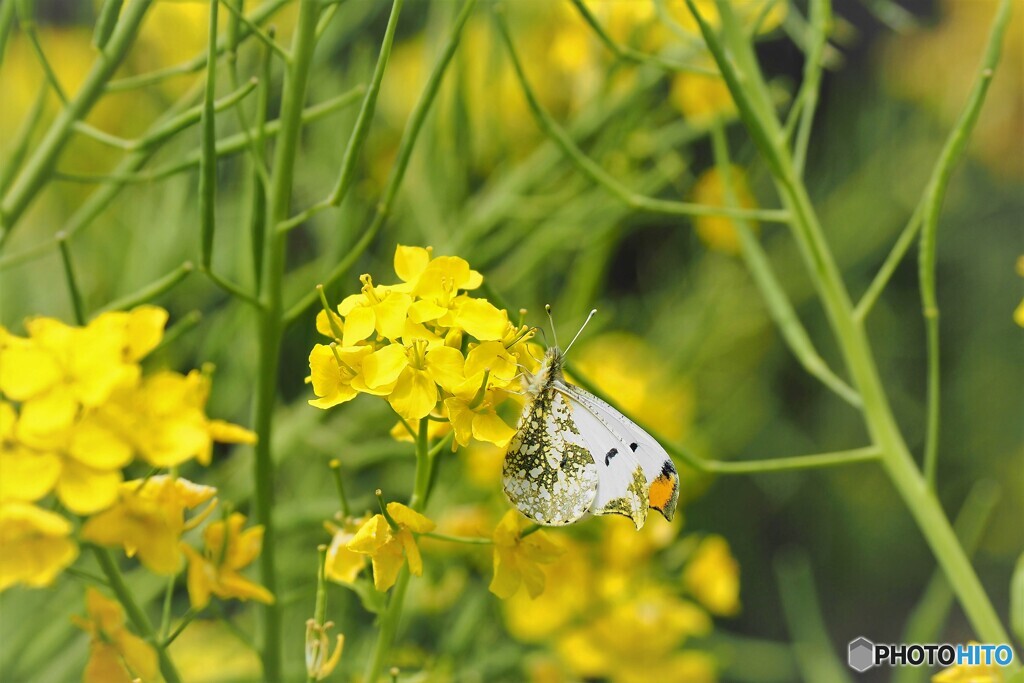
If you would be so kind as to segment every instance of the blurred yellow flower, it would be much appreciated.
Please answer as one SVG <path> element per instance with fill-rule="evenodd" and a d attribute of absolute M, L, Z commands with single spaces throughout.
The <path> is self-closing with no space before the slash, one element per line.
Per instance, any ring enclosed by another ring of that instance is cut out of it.
<path fill-rule="evenodd" d="M 739 565 L 732 555 L 727 540 L 717 535 L 710 535 L 703 538 L 683 571 L 683 581 L 686 588 L 697 600 L 713 614 L 721 616 L 730 616 L 739 612 Z"/>
<path fill-rule="evenodd" d="M 72 617 L 73 622 L 91 635 L 90 654 L 83 676 L 84 683 L 132 683 L 140 679 L 144 683 L 158 680 L 158 658 L 155 650 L 150 644 L 126 629 L 124 610 L 118 602 L 107 598 L 94 588 L 88 587 L 86 594 L 87 617 Z"/>
<path fill-rule="evenodd" d="M 0 401 L 0 471 L 3 475 L 0 479 L 0 503 L 11 500 L 30 502 L 35 501 L 49 493 L 56 484 L 61 470 L 61 462 L 56 453 L 49 451 L 38 451 L 27 447 L 18 442 L 15 437 L 16 422 L 17 418 L 14 407 L 9 403 Z"/>
<path fill-rule="evenodd" d="M 16 584 L 38 587 L 50 585 L 59 573 L 73 562 L 78 557 L 78 547 L 70 537 L 71 525 L 64 517 L 31 504 L 11 501 L 0 503 L 0 547 L 4 548 L 0 556 L 0 592 Z"/>
<path fill-rule="evenodd" d="M 422 559 L 413 534 L 431 532 L 435 527 L 435 523 L 423 515 L 400 503 L 392 502 L 387 504 L 387 512 L 398 528 L 393 529 L 383 514 L 376 514 L 361 526 L 347 546 L 350 551 L 367 555 L 371 558 L 374 576 L 374 585 L 378 591 L 385 591 L 394 585 L 401 567 L 407 560 L 411 574 L 418 576 L 422 575 L 423 567 Z"/>
<path fill-rule="evenodd" d="M 114 506 L 88 519 L 81 530 L 83 539 L 105 546 L 123 546 L 128 557 L 138 556 L 143 565 L 155 573 L 167 575 L 177 574 L 181 567 L 180 538 L 183 532 L 199 524 L 214 509 L 212 504 L 186 525 L 184 512 L 210 500 L 216 493 L 216 488 L 193 483 L 185 479 L 158 474 L 145 480 L 128 481 L 120 486 L 120 499 Z"/>
<path fill-rule="evenodd" d="M 681 600 L 665 590 L 657 587 L 647 587 L 639 590 L 634 597 L 618 603 L 580 628 L 572 631 L 558 641 L 558 652 L 574 674 L 583 677 L 606 678 L 616 683 L 631 683 L 652 680 L 711 681 L 715 679 L 713 661 L 706 655 L 694 652 L 679 652 L 679 645 L 689 637 L 704 635 L 711 630 L 711 621 L 705 612 L 691 603 Z"/>
<path fill-rule="evenodd" d="M 194 370 L 185 375 L 171 371 L 162 371 L 145 377 L 137 387 L 117 391 L 106 404 L 93 413 L 87 414 L 82 418 L 82 428 L 88 428 L 90 436 L 110 441 L 115 433 L 122 441 L 122 450 L 136 453 L 154 467 L 174 467 L 194 458 L 204 465 L 210 464 L 214 442 L 255 444 L 255 434 L 241 427 L 219 420 L 211 420 L 204 414 L 211 381 L 207 374 Z M 85 450 L 95 452 L 101 449 L 90 444 Z"/>
<path fill-rule="evenodd" d="M 523 532 L 532 524 L 516 510 L 509 510 L 498 524 L 493 535 L 494 549 L 493 553 L 494 571 L 489 590 L 500 598 L 507 599 L 516 594 L 521 584 L 525 586 L 532 599 L 544 592 L 545 576 L 539 565 L 553 563 L 565 550 L 556 544 L 542 531 L 534 531 L 525 536 Z"/>
<path fill-rule="evenodd" d="M 597 565 L 590 556 L 588 544 L 568 538 L 561 539 L 565 552 L 555 561 L 540 568 L 545 575 L 545 591 L 535 598 L 531 598 L 527 591 L 520 591 L 502 603 L 502 612 L 507 630 L 515 638 L 526 643 L 546 643 L 559 634 L 595 604 Z"/>
<path fill-rule="evenodd" d="M 341 527 L 329 522 L 325 523 L 325 527 L 332 535 L 332 539 L 327 551 L 325 565 L 325 575 L 328 580 L 343 584 L 353 584 L 358 575 L 366 565 L 367 559 L 365 555 L 348 549 L 348 544 L 354 537 L 356 532 L 367 520 L 346 520 Z"/>
<path fill-rule="evenodd" d="M 600 335 L 587 342 L 578 352 L 574 364 L 581 374 L 605 392 L 615 397 L 616 401 L 628 414 L 643 416 L 644 423 L 665 437 L 679 441 L 688 435 L 696 407 L 693 389 L 686 379 L 666 373 L 661 353 L 638 336 L 623 332 L 614 332 Z"/>
<path fill-rule="evenodd" d="M 671 85 L 669 100 L 673 106 L 695 125 L 707 124 L 717 117 L 732 116 L 736 111 L 735 104 L 726 84 L 720 77 L 694 73 L 681 73 L 674 75 Z"/>
<path fill-rule="evenodd" d="M 979 59 L 998 6 L 997 0 L 941 0 L 931 14 L 938 20 L 924 22 L 913 31 L 893 35 L 881 52 L 882 64 L 879 70 L 890 89 L 898 96 L 922 103 L 939 119 L 943 128 L 953 126 L 960 115 L 977 73 Z M 1024 139 L 1024 103 L 1020 95 L 1024 74 L 1024 14 L 1015 8 L 1005 33 L 999 65 L 988 89 L 977 125 L 973 127 L 968 151 L 983 162 L 997 175 L 1011 182 L 1024 178 L 1024 154 L 1007 152 L 1007 141 Z"/>
<path fill-rule="evenodd" d="M 258 654 L 241 640 L 224 621 L 211 619 L 194 619 L 167 649 L 182 681 L 190 683 L 222 683 L 226 681 L 256 681 L 261 679 L 261 665 Z"/>
<path fill-rule="evenodd" d="M 698 237 L 711 249 L 734 255 L 740 252 L 739 236 L 733 219 L 721 216 L 696 216 L 694 222 Z M 711 168 L 702 174 L 694 185 L 692 196 L 694 202 L 702 205 L 722 207 L 726 205 L 725 189 L 720 174 L 716 168 Z M 731 188 L 740 208 L 755 208 L 757 203 L 749 188 L 744 171 L 733 165 L 730 169 Z M 750 222 L 750 227 L 755 231 L 759 225 L 755 222 Z"/>
<path fill-rule="evenodd" d="M 188 559 L 187 586 L 192 607 L 198 611 L 208 605 L 211 593 L 223 599 L 255 600 L 268 604 L 274 602 L 274 596 L 265 588 L 245 578 L 240 572 L 255 560 L 261 550 L 263 534 L 263 526 L 254 526 L 242 532 L 246 519 L 241 513 L 232 513 L 227 520 L 210 523 L 204 531 L 204 551 L 202 555 L 184 542 L 181 547 Z"/>

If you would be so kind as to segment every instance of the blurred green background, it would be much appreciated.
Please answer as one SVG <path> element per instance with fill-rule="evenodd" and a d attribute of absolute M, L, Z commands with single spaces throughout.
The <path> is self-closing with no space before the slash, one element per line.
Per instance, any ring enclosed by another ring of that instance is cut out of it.
<path fill-rule="evenodd" d="M 806 374 L 783 343 L 739 257 L 696 235 L 690 220 L 635 212 L 579 174 L 535 125 L 482 2 L 425 126 L 390 221 L 345 278 L 327 292 L 333 302 L 357 290 L 360 272 L 389 283 L 395 244 L 423 245 L 467 259 L 512 310 L 528 308 L 527 323 L 542 325 L 542 304 L 552 302 L 562 336 L 573 333 L 592 306 L 600 310 L 579 345 L 588 368 L 617 367 L 601 385 L 615 396 L 617 380 L 643 379 L 639 398 L 671 407 L 660 428 L 700 455 L 720 459 L 758 459 L 857 447 L 867 439 L 859 415 Z M 1017 2 L 1003 60 L 964 163 L 954 175 L 940 223 L 938 261 L 943 390 L 939 472 L 941 501 L 953 517 L 970 493 L 993 505 L 973 559 L 980 577 L 1002 617 L 1008 617 L 1010 575 L 1024 544 L 1024 375 L 1020 328 L 1012 319 L 1024 288 L 1018 262 L 1024 243 L 1024 3 Z M 742 610 L 717 622 L 702 648 L 717 653 L 721 680 L 792 680 L 798 676 L 787 607 L 809 616 L 804 569 L 809 566 L 828 637 L 840 657 L 854 636 L 896 643 L 936 564 L 881 468 L 860 465 L 839 469 L 714 479 L 686 471 L 679 548 L 690 532 L 724 535 L 740 565 Z M 984 0 L 899 3 L 846 0 L 835 2 L 836 23 L 807 165 L 806 180 L 852 295 L 866 288 L 915 205 L 947 132 L 965 99 L 995 4 Z M 713 164 L 706 126 L 671 75 L 650 66 L 616 65 L 566 1 L 516 0 L 508 8 L 517 46 L 543 102 L 591 157 L 622 183 L 648 195 L 691 200 L 698 180 Z M 312 309 L 286 334 L 281 364 L 275 453 L 288 664 L 300 670 L 302 625 L 312 609 L 317 544 L 328 539 L 320 524 L 338 509 L 326 462 L 341 457 L 355 507 L 370 509 L 377 486 L 401 498 L 412 482 L 411 448 L 389 437 L 393 416 L 385 403 L 365 397 L 325 413 L 306 406 L 307 352 L 317 340 Z M 305 296 L 343 258 L 372 218 L 408 114 L 438 54 L 459 4 L 416 0 L 404 12 L 356 184 L 340 208 L 320 214 L 290 234 L 286 302 Z M 91 311 L 199 257 L 197 175 L 192 168 L 170 177 L 125 185 L 114 202 L 70 241 L 76 270 Z M 429 663 L 455 680 L 545 680 L 530 657 L 553 650 L 554 640 L 522 644 L 506 634 L 500 602 L 486 592 L 487 569 L 466 572 L 467 561 L 427 551 L 428 572 L 401 640 L 410 672 Z M 217 366 L 209 414 L 248 425 L 257 352 L 253 313 L 196 273 L 156 301 L 171 311 L 171 324 L 198 310 L 202 321 L 148 362 L 182 370 L 210 362 Z M 73 317 L 57 249 L 11 263 L 66 225 L 96 184 L 53 180 L 0 253 L 0 324 L 20 333 L 26 315 Z M 925 355 L 915 249 L 906 257 L 867 324 L 897 417 L 912 449 L 920 453 L 924 421 Z M 37 672 L 30 680 L 75 680 L 84 658 L 85 642 L 66 620 L 80 588 L 69 579 L 50 592 L 13 591 L 0 596 L 0 672 Z M 327 100 L 368 81 L 387 17 L 387 2 L 347 0 L 329 25 L 317 53 L 307 105 Z M 249 232 L 252 172 L 245 151 L 219 162 L 215 269 L 245 287 L 252 287 Z M 205 49 L 206 4 L 158 1 L 122 74 L 126 75 L 182 62 Z M 91 3 L 37 2 L 40 39 L 67 91 L 74 92 L 91 58 Z M 332 185 L 358 107 L 348 106 L 304 128 L 294 203 L 297 211 L 323 198 Z M 13 32 L 0 67 L 0 159 L 14 148 L 43 78 L 23 33 Z M 796 249 L 783 225 L 761 225 L 761 241 L 818 348 L 834 369 L 842 364 Z M 88 122 L 123 138 L 138 136 L 202 75 L 191 74 L 104 98 Z M 758 50 L 781 107 L 787 104 L 801 78 L 805 5 L 797 2 L 777 27 L 761 36 Z M 477 503 L 504 510 L 498 480 L 471 476 L 476 449 L 445 460 L 432 515 Z M 349 638 L 342 669 L 359 672 L 372 638 L 372 617 L 352 592 L 332 587 L 328 614 Z M 220 451 L 209 471 L 184 472 L 248 509 L 251 452 Z M 728 128 L 730 146 L 759 206 L 778 206 L 768 173 L 738 122 Z M 57 163 L 62 174 L 110 173 L 123 153 L 79 135 Z M 589 3 L 623 41 L 650 47 L 645 14 L 623 0 Z M 188 129 L 163 146 L 145 168 L 162 169 L 198 149 L 198 129 Z M 967 642 L 971 629 L 955 605 L 947 625 L 935 624 L 938 642 Z M 244 678 L 246 654 L 222 645 L 217 680 L 231 680 L 235 658 Z M 272 18 L 281 42 L 288 40 L 295 7 Z M 258 51 L 249 43 L 239 53 L 240 72 L 254 74 Z M 239 131 L 237 118 L 225 111 L 216 121 L 221 138 Z M 653 45 L 671 55 L 689 49 L 678 36 Z M 623 331 L 643 340 L 641 346 L 601 342 Z M 234 605 L 244 629 L 252 626 L 249 607 Z M 52 95 L 40 116 L 45 124 L 58 110 Z"/>

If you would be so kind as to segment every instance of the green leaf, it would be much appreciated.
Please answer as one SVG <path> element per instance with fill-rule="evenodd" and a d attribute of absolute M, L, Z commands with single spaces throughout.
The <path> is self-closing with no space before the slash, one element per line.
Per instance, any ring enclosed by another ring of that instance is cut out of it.
<path fill-rule="evenodd" d="M 359 578 L 354 583 L 345 585 L 349 588 L 358 596 L 363 607 L 368 611 L 375 614 L 381 614 L 385 609 L 387 605 L 387 593 L 376 590 L 372 582 L 369 578 Z"/>

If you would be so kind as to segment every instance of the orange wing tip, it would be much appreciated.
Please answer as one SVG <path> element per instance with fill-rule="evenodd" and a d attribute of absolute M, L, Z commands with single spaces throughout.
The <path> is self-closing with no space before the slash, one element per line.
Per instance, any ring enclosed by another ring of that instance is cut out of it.
<path fill-rule="evenodd" d="M 650 507 L 658 511 L 669 521 L 673 520 L 678 500 L 678 477 L 674 469 L 670 465 L 666 465 L 662 472 L 651 484 L 649 490 L 649 501 Z"/>

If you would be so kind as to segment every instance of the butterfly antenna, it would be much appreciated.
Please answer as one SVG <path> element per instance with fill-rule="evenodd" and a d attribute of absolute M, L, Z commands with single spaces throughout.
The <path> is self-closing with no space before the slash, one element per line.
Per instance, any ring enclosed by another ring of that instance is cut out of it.
<path fill-rule="evenodd" d="M 553 320 L 552 312 L 552 308 L 550 304 L 545 304 L 545 310 L 549 319 L 549 323 L 551 328 L 555 347 L 559 346 Z"/>
<path fill-rule="evenodd" d="M 579 337 L 583 330 L 597 312 L 597 309 L 592 309 L 585 321 L 580 328 L 568 346 L 563 353 L 563 355 L 567 354 L 569 350 L 573 345 Z"/>

